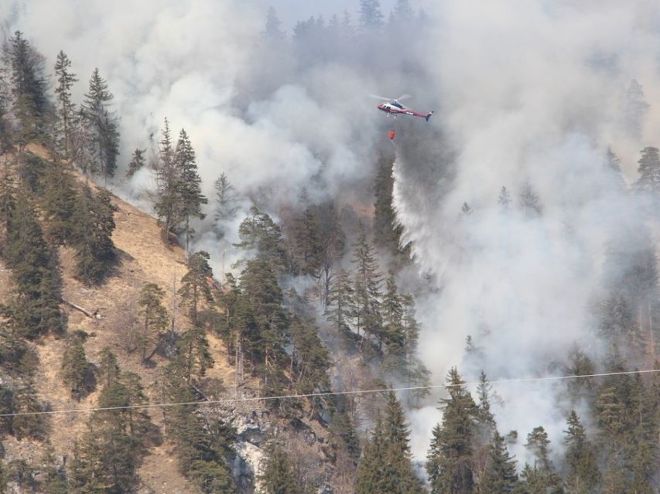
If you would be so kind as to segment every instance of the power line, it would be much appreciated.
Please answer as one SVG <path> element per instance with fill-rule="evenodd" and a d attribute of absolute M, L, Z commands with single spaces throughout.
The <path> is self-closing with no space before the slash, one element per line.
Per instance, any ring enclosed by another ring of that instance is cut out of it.
<path fill-rule="evenodd" d="M 282 400 L 287 400 L 318 397 L 355 395 L 376 394 L 380 393 L 425 390 L 478 385 L 480 381 L 462 382 L 458 384 L 448 384 L 401 387 L 385 387 L 370 389 L 360 389 L 299 394 L 279 395 L 260 397 L 222 398 L 224 399 L 199 401 L 150 403 L 120 406 L 79 408 L 26 412 L 2 413 L 0 417 L 32 416 L 37 415 L 52 415 L 72 413 L 87 413 L 97 411 L 107 411 L 137 409 L 166 408 L 181 406 L 195 406 Z M 520 378 L 511 378 L 488 381 L 490 385 L 550 381 L 559 381 L 577 379 L 655 373 L 660 372 L 660 369 L 646 369 L 640 370 L 574 375 Z"/>

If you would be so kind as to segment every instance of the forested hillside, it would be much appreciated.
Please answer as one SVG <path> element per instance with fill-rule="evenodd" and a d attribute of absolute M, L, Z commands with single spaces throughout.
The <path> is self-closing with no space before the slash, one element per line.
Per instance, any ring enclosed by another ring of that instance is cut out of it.
<path fill-rule="evenodd" d="M 360 77 L 394 86 L 408 75 L 418 89 L 433 80 L 434 72 L 399 46 L 416 53 L 424 43 L 403 37 L 406 23 L 424 40 L 433 39 L 437 20 L 405 0 L 395 1 L 388 18 L 378 0 L 360 0 L 356 15 L 315 16 L 286 29 L 273 7 L 261 18 L 248 63 L 236 73 L 229 111 L 218 94 L 196 107 L 205 87 L 192 77 L 193 98 L 174 83 L 168 89 L 177 95 L 148 115 L 135 115 L 153 103 L 159 90 L 146 91 L 102 63 L 85 75 L 65 52 L 35 43 L 40 33 L 9 31 L 1 47 L 0 86 L 0 493 L 387 493 L 648 494 L 660 492 L 660 380 L 657 350 L 660 151 L 642 137 L 649 107 L 640 83 L 628 80 L 619 138 L 603 131 L 623 152 L 637 144 L 632 173 L 581 112 L 566 110 L 548 141 L 520 144 L 506 131 L 492 136 L 480 127 L 457 138 L 464 116 L 446 101 L 447 119 L 362 124 L 368 113 L 322 93 L 348 95 Z M 518 168 L 497 160 L 501 150 L 482 150 L 493 142 L 521 161 Z M 193 106 L 193 115 L 178 111 L 172 99 Z M 214 146 L 228 148 L 225 160 L 214 161 Z M 590 62 L 598 73 L 608 68 L 600 59 Z M 505 108 L 526 106 L 506 96 Z"/>

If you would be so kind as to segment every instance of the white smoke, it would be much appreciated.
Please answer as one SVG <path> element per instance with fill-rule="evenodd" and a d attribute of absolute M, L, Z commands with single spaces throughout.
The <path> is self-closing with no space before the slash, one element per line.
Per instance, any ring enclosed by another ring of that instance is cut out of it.
<path fill-rule="evenodd" d="M 379 138 L 380 117 L 365 96 L 371 92 L 413 92 L 420 110 L 437 109 L 431 122 L 398 122 L 395 202 L 409 240 L 413 240 L 420 272 L 432 273 L 438 287 L 418 300 L 418 314 L 424 324 L 419 353 L 439 384 L 449 366 L 462 364 L 465 337 L 471 334 L 484 353 L 484 366 L 492 379 L 543 374 L 577 342 L 593 353 L 599 349 L 589 346 L 592 324 L 589 306 L 600 284 L 605 241 L 638 207 L 602 165 L 608 145 L 621 157 L 628 181 L 634 180 L 637 151 L 660 135 L 660 115 L 655 108 L 637 118 L 642 135 L 630 131 L 626 92 L 633 78 L 642 84 L 648 103 L 658 99 L 659 14 L 654 1 L 569 0 L 418 1 L 416 6 L 425 8 L 432 35 L 391 29 L 391 50 L 372 54 L 374 65 L 345 64 L 335 61 L 293 71 L 294 62 L 262 42 L 266 3 L 261 0 L 176 0 L 144 1 L 0 0 L 0 23 L 9 30 L 22 29 L 51 63 L 61 48 L 68 54 L 80 79 L 75 91 L 80 100 L 94 66 L 98 66 L 115 96 L 116 110 L 121 115 L 122 161 L 127 162 L 132 149 L 156 144 L 165 115 L 175 133 L 184 126 L 196 150 L 205 194 L 213 198 L 213 182 L 223 170 L 244 197 L 258 197 L 269 206 L 296 202 L 303 193 L 315 201 L 352 190 L 365 191 L 373 160 L 373 145 Z M 517 429 L 522 437 L 536 425 L 547 426 L 556 445 L 563 425 L 553 386 L 498 386 L 507 408 L 496 413 L 502 431 Z M 503 215 L 496 202 L 501 186 L 508 187 L 516 208 L 517 192 L 529 182 L 543 203 L 543 216 L 531 220 L 516 211 Z M 199 228 L 198 246 L 213 254 L 215 270 L 224 272 L 232 263 L 231 238 L 219 246 L 208 221 Z M 438 414 L 432 407 L 411 414 L 415 457 L 422 459 Z M 288 0 L 280 6 L 287 22 L 308 15 L 298 7 L 311 8 L 305 0 Z M 134 192 L 153 187 L 153 176 L 143 170 L 129 184 Z M 338 14 L 351 5 L 354 20 L 358 2 L 341 1 L 336 4 Z M 464 201 L 474 210 L 468 217 L 459 212 Z M 403 36 L 412 51 L 402 53 Z"/>

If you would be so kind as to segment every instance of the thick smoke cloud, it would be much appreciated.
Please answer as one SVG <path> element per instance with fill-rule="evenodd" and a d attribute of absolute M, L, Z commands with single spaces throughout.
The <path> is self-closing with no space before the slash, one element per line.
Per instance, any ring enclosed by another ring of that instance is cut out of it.
<path fill-rule="evenodd" d="M 197 152 L 205 193 L 212 197 L 212 183 L 223 170 L 243 196 L 273 210 L 304 195 L 315 201 L 340 194 L 368 203 L 374 144 L 385 145 L 381 121 L 366 94 L 412 92 L 415 105 L 437 110 L 430 124 L 397 120 L 396 205 L 407 236 L 414 244 L 418 269 L 436 286 L 419 294 L 418 315 L 422 319 L 421 356 L 439 383 L 450 365 L 462 365 L 465 337 L 471 334 L 484 355 L 480 363 L 493 379 L 560 372 L 548 364 L 560 362 L 576 343 L 595 355 L 601 350 L 592 336 L 594 321 L 590 308 L 599 291 L 607 241 L 640 209 L 635 199 L 624 191 L 604 162 L 607 146 L 620 156 L 628 183 L 634 180 L 639 148 L 658 143 L 660 115 L 652 105 L 646 113 L 631 88 L 631 80 L 640 82 L 647 103 L 660 97 L 658 74 L 660 17 L 653 1 L 572 1 L 518 0 L 417 2 L 427 12 L 425 32 L 390 29 L 388 49 L 370 53 L 366 63 L 310 59 L 309 65 L 263 42 L 265 3 L 234 0 L 144 1 L 0 0 L 0 20 L 7 30 L 21 28 L 52 61 L 60 48 L 68 53 L 81 80 L 76 89 L 80 98 L 95 65 L 108 80 L 121 118 L 124 162 L 134 147 L 156 146 L 164 115 L 175 129 L 186 127 Z M 507 406 L 497 416 L 502 430 L 517 429 L 522 435 L 543 423 L 556 445 L 565 419 L 556 405 L 557 388 L 535 384 L 497 387 Z M 438 413 L 432 407 L 412 412 L 415 454 L 422 459 Z M 529 183 L 543 205 L 543 215 L 530 218 L 517 209 L 518 191 Z M 144 170 L 131 182 L 132 194 L 153 187 L 153 177 Z M 513 198 L 509 213 L 504 214 L 496 201 L 503 185 Z M 298 3 L 288 0 L 280 13 L 289 23 L 298 18 Z M 213 253 L 219 250 L 212 234 L 202 234 L 197 245 Z M 340 14 L 348 5 L 354 15 L 358 2 L 341 2 L 333 10 Z M 347 51 L 346 47 L 329 43 L 324 49 Z M 460 213 L 464 201 L 473 209 L 470 215 Z M 210 222 L 198 229 L 210 231 Z"/>
<path fill-rule="evenodd" d="M 632 79 L 640 82 L 650 103 L 658 89 L 659 18 L 649 2 L 555 2 L 502 0 L 493 2 L 441 2 L 432 11 L 436 38 L 425 59 L 436 77 L 443 132 L 430 147 L 417 136 L 402 141 L 396 169 L 395 192 L 399 215 L 414 245 L 420 267 L 437 275 L 439 294 L 430 294 L 420 306 L 425 329 L 420 344 L 423 360 L 430 366 L 436 379 L 441 379 L 449 365 L 463 365 L 468 379 L 475 380 L 479 369 L 470 367 L 463 354 L 466 336 L 471 335 L 481 352 L 480 364 L 493 379 L 561 373 L 567 355 L 576 344 L 593 356 L 602 351 L 594 335 L 595 320 L 591 311 L 603 282 L 603 261 L 609 240 L 642 211 L 637 198 L 622 189 L 619 177 L 603 164 L 608 146 L 621 157 L 627 181 L 634 181 L 639 150 L 645 145 L 658 144 L 658 108 L 634 113 L 629 91 Z M 538 424 L 546 425 L 554 443 L 558 445 L 565 417 L 556 400 L 561 386 L 500 385 L 497 389 L 507 406 L 497 414 L 502 430 L 517 429 L 523 436 Z M 534 188 L 543 206 L 543 215 L 531 218 L 517 210 L 518 193 L 528 183 Z M 506 186 L 513 201 L 508 212 L 503 212 L 497 198 L 502 186 Z M 460 212 L 465 201 L 473 211 L 468 216 Z"/>

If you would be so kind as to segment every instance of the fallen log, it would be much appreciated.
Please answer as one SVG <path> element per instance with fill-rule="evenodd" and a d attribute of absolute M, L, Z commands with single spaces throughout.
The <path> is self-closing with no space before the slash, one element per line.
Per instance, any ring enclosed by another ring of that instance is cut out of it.
<path fill-rule="evenodd" d="M 88 317 L 94 319 L 100 319 L 100 317 L 97 311 L 91 312 L 82 307 L 62 298 L 62 302 L 72 308 L 82 313 Z"/>

